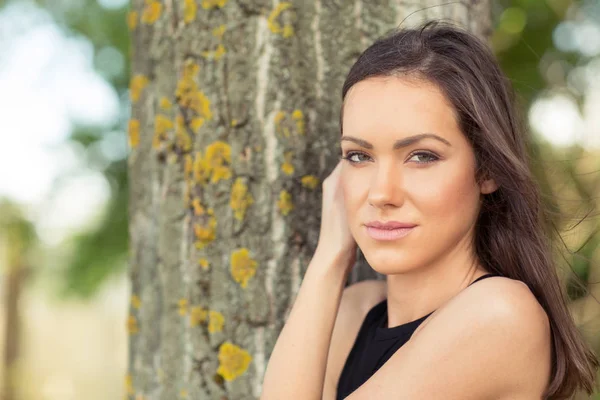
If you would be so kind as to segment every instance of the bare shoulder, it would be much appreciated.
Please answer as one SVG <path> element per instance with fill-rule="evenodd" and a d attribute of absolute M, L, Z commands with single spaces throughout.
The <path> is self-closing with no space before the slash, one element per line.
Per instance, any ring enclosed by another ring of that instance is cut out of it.
<path fill-rule="evenodd" d="M 365 280 L 347 286 L 343 291 L 331 339 L 326 368 L 325 385 L 323 395 L 323 399 L 335 399 L 337 384 L 346 360 L 356 339 L 358 332 L 363 321 L 370 309 L 386 298 L 387 290 L 387 284 L 385 281 L 373 280 Z"/>
<path fill-rule="evenodd" d="M 495 361 L 496 365 L 502 364 L 508 367 L 498 379 L 504 379 L 508 387 L 512 387 L 514 391 L 507 396 L 517 398 L 529 395 L 540 396 L 548 382 L 551 365 L 551 334 L 548 316 L 528 286 L 522 282 L 504 277 L 494 277 L 477 282 L 466 288 L 431 315 L 427 320 L 427 324 L 414 334 L 409 342 L 422 349 L 439 339 L 439 331 L 449 336 L 468 338 L 467 345 L 488 350 L 489 354 L 483 357 Z M 457 358 L 460 351 L 465 349 L 457 349 Z"/>

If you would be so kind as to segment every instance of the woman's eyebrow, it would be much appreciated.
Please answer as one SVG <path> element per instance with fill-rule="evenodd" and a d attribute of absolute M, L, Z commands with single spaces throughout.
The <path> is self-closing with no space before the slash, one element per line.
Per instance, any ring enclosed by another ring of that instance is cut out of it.
<path fill-rule="evenodd" d="M 451 147 L 450 142 L 443 138 L 439 136 L 432 133 L 423 133 L 404 138 L 396 141 L 394 144 L 393 149 L 395 150 L 412 145 L 413 144 L 424 139 L 429 138 L 437 140 Z M 367 149 L 373 149 L 373 145 L 365 140 L 357 138 L 350 136 L 342 136 L 341 141 L 350 141 L 355 143 Z"/>

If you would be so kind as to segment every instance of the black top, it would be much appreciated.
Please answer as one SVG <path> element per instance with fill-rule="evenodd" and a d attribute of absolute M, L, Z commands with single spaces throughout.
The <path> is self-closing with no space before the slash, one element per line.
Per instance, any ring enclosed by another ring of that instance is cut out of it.
<path fill-rule="evenodd" d="M 416 320 L 398 326 L 387 328 L 387 299 L 374 306 L 367 314 L 361 326 L 356 339 L 342 370 L 337 389 L 337 395 L 336 399 L 341 400 L 348 396 L 370 378 L 400 347 L 404 345 L 419 326 L 432 312 Z M 479 277 L 469 285 L 486 278 L 500 275 L 492 273 Z"/>

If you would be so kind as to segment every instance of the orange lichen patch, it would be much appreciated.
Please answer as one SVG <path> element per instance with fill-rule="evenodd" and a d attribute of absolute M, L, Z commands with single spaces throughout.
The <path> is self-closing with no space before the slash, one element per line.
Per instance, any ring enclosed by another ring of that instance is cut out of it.
<path fill-rule="evenodd" d="M 190 326 L 193 327 L 197 326 L 206 321 L 208 313 L 206 309 L 205 309 L 200 306 L 195 306 L 191 308 L 190 313 Z"/>
<path fill-rule="evenodd" d="M 130 335 L 136 334 L 139 332 L 139 328 L 137 320 L 135 316 L 131 315 L 129 315 L 127 323 L 127 329 Z"/>
<path fill-rule="evenodd" d="M 157 21 L 160 17 L 162 13 L 163 5 L 159 1 L 155 0 L 145 0 L 145 5 L 143 11 L 142 10 L 141 22 L 147 24 L 152 24 Z"/>
<path fill-rule="evenodd" d="M 306 134 L 305 133 L 305 128 L 304 115 L 302 111 L 298 109 L 295 109 L 292 114 L 292 118 L 294 121 L 296 125 L 297 132 L 302 135 Z"/>
<path fill-rule="evenodd" d="M 138 12 L 136 11 L 129 11 L 126 18 L 127 24 L 129 29 L 133 31 L 137 26 L 138 20 Z"/>
<path fill-rule="evenodd" d="M 166 97 L 165 96 L 161 97 L 159 104 L 160 108 L 166 111 L 168 111 L 172 108 L 172 104 L 170 100 Z"/>
<path fill-rule="evenodd" d="M 221 39 L 223 36 L 226 30 L 226 25 L 220 25 L 212 30 L 212 34 L 217 38 Z"/>
<path fill-rule="evenodd" d="M 187 314 L 188 310 L 188 300 L 184 298 L 181 298 L 178 302 L 178 311 L 179 315 L 183 316 Z"/>
<path fill-rule="evenodd" d="M 131 294 L 130 304 L 131 302 L 131 307 L 132 307 L 137 310 L 138 309 L 141 307 L 141 301 L 139 297 L 137 295 L 133 294 L 132 296 Z"/>
<path fill-rule="evenodd" d="M 286 23 L 283 27 L 277 20 L 282 12 L 288 9 L 292 6 L 292 2 L 281 2 L 272 10 L 267 20 L 269 29 L 274 33 L 282 35 L 285 38 L 292 36 L 294 32 L 292 26 Z"/>
<path fill-rule="evenodd" d="M 204 9 L 209 9 L 220 8 L 224 7 L 227 2 L 227 0 L 202 0 L 202 4 L 201 4 Z"/>
<path fill-rule="evenodd" d="M 129 145 L 131 149 L 135 148 L 139 145 L 140 137 L 140 121 L 136 119 L 131 119 L 128 124 L 128 133 Z"/>
<path fill-rule="evenodd" d="M 207 220 L 204 224 L 196 223 L 194 225 L 194 231 L 196 238 L 196 248 L 201 249 L 216 239 L 216 229 L 217 223 L 216 219 L 213 214 L 211 209 L 209 209 L 208 214 Z"/>
<path fill-rule="evenodd" d="M 231 190 L 230 202 L 230 206 L 234 213 L 234 217 L 238 220 L 243 220 L 247 210 L 254 202 L 253 196 L 249 193 L 247 185 L 243 182 L 242 178 L 237 178 L 234 183 Z"/>
<path fill-rule="evenodd" d="M 211 51 L 204 51 L 200 54 L 204 57 L 208 59 L 213 59 L 217 61 L 226 53 L 226 51 L 225 47 L 221 44 L 219 44 L 216 49 L 217 50 Z"/>
<path fill-rule="evenodd" d="M 219 349 L 218 360 L 219 358 L 219 366 L 216 372 L 220 375 L 227 381 L 231 381 L 242 375 L 247 370 L 252 358 L 250 353 L 228 341 L 222 344 Z"/>
<path fill-rule="evenodd" d="M 202 268 L 203 270 L 207 270 L 209 267 L 209 263 L 207 259 L 203 258 L 201 258 L 198 262 L 198 263 Z"/>
<path fill-rule="evenodd" d="M 284 190 L 283 189 L 280 193 L 279 198 L 277 205 L 281 213 L 285 216 L 286 216 L 292 211 L 294 207 L 292 201 L 291 195 L 288 191 Z"/>
<path fill-rule="evenodd" d="M 242 248 L 233 252 L 231 256 L 230 269 L 231 274 L 235 281 L 239 283 L 242 288 L 246 288 L 249 280 L 251 278 L 255 275 L 258 263 L 253 259 L 251 258 L 249 250 L 246 248 Z"/>
<path fill-rule="evenodd" d="M 221 332 L 223 328 L 224 322 L 224 318 L 223 314 L 217 311 L 211 310 L 209 312 L 209 320 L 208 329 L 209 333 L 214 333 Z"/>
<path fill-rule="evenodd" d="M 291 175 L 294 173 L 295 169 L 293 165 L 292 166 L 293 151 L 289 151 L 284 154 L 284 163 L 283 163 L 281 168 L 283 172 L 287 175 Z"/>
<path fill-rule="evenodd" d="M 140 74 L 133 76 L 130 82 L 130 98 L 132 103 L 136 103 L 139 99 L 142 91 L 147 85 L 149 82 L 148 78 L 143 75 Z"/>
<path fill-rule="evenodd" d="M 316 176 L 312 175 L 307 175 L 301 178 L 301 182 L 303 186 L 312 190 L 313 190 L 318 186 L 320 182 L 318 178 Z"/>
<path fill-rule="evenodd" d="M 197 7 L 196 0 L 184 0 L 184 8 L 183 17 L 184 21 L 186 24 L 190 23 L 196 19 L 197 9 Z"/>
<path fill-rule="evenodd" d="M 228 143 L 220 141 L 215 141 L 206 148 L 206 162 L 212 172 L 211 183 L 216 183 L 222 179 L 231 179 L 231 172 L 229 165 L 231 162 L 231 148 Z"/>

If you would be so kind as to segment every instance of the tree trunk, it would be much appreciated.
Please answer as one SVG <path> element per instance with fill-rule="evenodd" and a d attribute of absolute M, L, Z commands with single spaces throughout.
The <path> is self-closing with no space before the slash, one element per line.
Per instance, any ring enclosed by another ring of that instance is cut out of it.
<path fill-rule="evenodd" d="M 150 400 L 197 399 L 254 399 L 260 397 L 263 375 L 273 346 L 289 312 L 318 239 L 321 201 L 321 183 L 338 161 L 340 91 L 347 72 L 360 53 L 379 36 L 394 28 L 412 12 L 431 6 L 430 1 L 322 0 L 287 2 L 260 0 L 134 0 L 128 20 L 132 33 L 131 119 L 129 125 L 130 218 L 132 299 L 128 325 L 130 336 L 130 371 L 126 379 L 129 398 Z M 411 15 L 401 26 L 410 26 L 431 18 L 445 18 L 464 24 L 482 36 L 490 32 L 489 0 L 478 0 L 429 8 Z M 376 276 L 361 257 L 362 262 L 349 277 L 352 282 Z"/>

